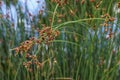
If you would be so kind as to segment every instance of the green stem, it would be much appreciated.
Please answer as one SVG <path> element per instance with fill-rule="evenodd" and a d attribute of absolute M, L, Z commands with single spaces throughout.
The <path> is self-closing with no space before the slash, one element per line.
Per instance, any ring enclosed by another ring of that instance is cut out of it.
<path fill-rule="evenodd" d="M 86 19 L 80 19 L 78 20 L 65 22 L 61 24 L 54 28 L 56 29 L 60 28 L 62 26 L 69 24 L 77 23 L 90 20 L 100 20 L 104 21 L 106 19 L 100 18 L 90 18 Z"/>
<path fill-rule="evenodd" d="M 54 10 L 53 16 L 52 19 L 51 27 L 52 27 L 54 22 L 55 18 L 56 11 L 58 7 L 58 4 L 57 4 Z"/>
<path fill-rule="evenodd" d="M 55 40 L 52 42 L 62 42 L 72 44 L 80 47 L 80 45 L 74 42 L 62 40 Z"/>

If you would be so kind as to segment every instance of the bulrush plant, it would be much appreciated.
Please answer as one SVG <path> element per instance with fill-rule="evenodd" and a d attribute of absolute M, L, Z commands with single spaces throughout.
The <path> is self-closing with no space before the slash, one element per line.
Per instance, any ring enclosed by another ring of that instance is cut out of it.
<path fill-rule="evenodd" d="M 47 9 L 45 11 L 47 16 L 41 17 L 45 10 L 41 10 L 37 13 L 40 15 L 35 17 L 29 11 L 28 16 L 34 19 L 38 16 L 37 23 L 36 20 L 31 20 L 30 23 L 32 22 L 32 31 L 30 32 L 30 36 L 25 35 L 27 27 L 24 31 L 25 26 L 22 22 L 25 16 L 23 15 L 19 16 L 19 18 L 23 18 L 17 26 L 21 30 L 12 34 L 6 23 L 1 19 L 0 24 L 2 24 L 0 28 L 0 80 L 120 80 L 120 39 L 118 29 L 120 28 L 119 24 L 120 20 L 117 13 L 114 14 L 112 10 L 115 2 L 116 6 L 115 9 L 118 10 L 120 2 L 116 2 L 120 0 L 45 0 Z M 3 34 L 2 30 L 5 30 L 7 33 Z M 0 14 L 0 18 L 4 17 Z M 37 3 L 40 3 L 40 1 L 37 0 Z M 15 34 L 17 33 L 21 33 L 20 35 Z M 29 2 L 33 0 L 26 0 Z M 13 23 L 10 27 L 15 25 Z M 19 35 L 20 38 L 21 39 L 17 39 Z M 35 11 L 37 10 L 33 8 Z M 5 16 L 8 17 L 10 16 Z M 117 37 L 116 35 L 117 32 Z"/>
<path fill-rule="evenodd" d="M 32 65 L 37 65 L 37 69 L 38 68 L 42 66 L 42 62 L 40 63 L 37 58 L 36 54 L 32 55 L 29 54 L 32 47 L 34 47 L 35 44 L 42 45 L 42 44 L 49 45 L 51 43 L 52 43 L 53 40 L 58 36 L 59 36 L 60 32 L 57 30 L 52 29 L 52 27 L 45 27 L 45 26 L 41 29 L 42 30 L 38 29 L 39 34 L 38 38 L 35 38 L 33 37 L 28 40 L 25 41 L 20 44 L 21 45 L 17 47 L 12 50 L 15 50 L 16 54 L 17 57 L 18 54 L 22 55 L 26 55 L 26 59 L 28 59 L 28 61 L 27 62 L 23 62 L 23 64 L 27 70 L 31 72 L 32 70 L 33 69 L 29 67 Z"/>

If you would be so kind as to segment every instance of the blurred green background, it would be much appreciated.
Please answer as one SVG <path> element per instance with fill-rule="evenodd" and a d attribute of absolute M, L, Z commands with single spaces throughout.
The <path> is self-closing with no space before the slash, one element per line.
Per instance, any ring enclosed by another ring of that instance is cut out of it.
<path fill-rule="evenodd" d="M 120 5 L 120 2 L 118 3 L 119 0 L 46 0 L 46 16 L 42 17 L 41 15 L 38 16 L 39 20 L 39 21 L 36 22 L 32 21 L 32 25 L 31 32 L 29 32 L 29 36 L 25 30 L 25 25 L 22 21 L 25 16 L 21 13 L 19 13 L 19 18 L 21 22 L 17 22 L 17 27 L 18 31 L 14 29 L 11 23 L 7 20 L 1 17 L 0 17 L 0 80 L 120 80 L 120 71 L 119 67 L 120 61 L 120 35 L 118 31 L 120 27 L 120 13 L 116 13 L 114 9 L 115 4 Z M 33 71 L 31 72 L 26 69 L 24 65 L 23 67 L 23 62 L 25 62 L 29 59 L 26 59 L 24 55 L 25 53 L 22 55 L 19 54 L 15 56 L 15 51 L 13 50 L 12 49 L 20 45 L 21 42 L 23 42 L 28 39 L 35 36 L 35 30 L 40 29 L 42 29 L 43 25 L 43 24 L 52 27 L 55 31 L 55 29 L 60 31 L 60 35 L 51 43 L 48 46 L 44 43 L 36 45 L 35 44 L 29 52 L 32 55 L 36 55 L 39 61 L 39 62 L 44 63 L 43 67 L 41 68 L 37 68 L 33 65 L 32 67 Z M 9 8 L 10 3 L 14 3 L 15 6 L 17 2 L 17 0 L 5 0 L 5 2 Z M 111 17 L 115 17 L 115 21 L 110 21 Z M 109 37 L 111 32 L 113 36 L 106 39 L 107 34 Z M 108 24 L 108 26 L 104 25 L 104 23 Z M 116 8 L 115 9 L 120 9 L 120 7 Z M 100 17 L 104 15 L 104 18 Z M 0 16 L 2 16 L 2 14 L 0 14 Z M 116 26 L 115 30 L 114 26 Z"/>

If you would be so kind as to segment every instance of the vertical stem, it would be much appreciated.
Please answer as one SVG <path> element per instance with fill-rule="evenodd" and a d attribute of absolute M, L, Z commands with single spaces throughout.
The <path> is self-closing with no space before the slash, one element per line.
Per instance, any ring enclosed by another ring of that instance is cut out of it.
<path fill-rule="evenodd" d="M 54 10 L 53 16 L 52 19 L 51 27 L 52 27 L 54 22 L 56 11 L 58 7 L 58 4 L 57 4 Z"/>

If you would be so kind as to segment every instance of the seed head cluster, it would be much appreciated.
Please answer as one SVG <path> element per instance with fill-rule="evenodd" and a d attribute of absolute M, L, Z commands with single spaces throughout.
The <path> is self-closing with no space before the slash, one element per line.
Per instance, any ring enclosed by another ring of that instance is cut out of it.
<path fill-rule="evenodd" d="M 40 42 L 44 42 L 45 44 L 49 44 L 51 42 L 59 35 L 59 31 L 55 30 L 54 30 L 50 27 L 45 27 L 41 30 L 37 30 L 39 31 L 39 34 L 41 38 L 40 37 Z"/>
<path fill-rule="evenodd" d="M 50 43 L 60 34 L 58 30 L 54 30 L 50 27 L 44 27 L 40 30 L 38 30 L 39 34 L 39 38 L 37 38 L 37 39 L 33 37 L 28 40 L 25 41 L 20 44 L 20 46 L 13 49 L 14 51 L 15 49 L 16 53 L 23 53 L 23 52 L 27 53 L 32 47 L 33 46 L 35 45 L 33 44 L 39 44 L 43 43 L 48 44 Z"/>
<path fill-rule="evenodd" d="M 33 68 L 33 65 L 37 67 L 37 68 L 41 68 L 42 67 L 42 63 L 39 62 L 36 55 L 30 55 L 28 52 L 26 55 L 27 60 L 28 58 L 29 60 L 30 61 L 23 62 L 23 64 L 27 70 L 31 72 L 32 70 L 33 72 L 32 66 Z"/>
<path fill-rule="evenodd" d="M 55 2 L 56 3 L 60 6 L 65 5 L 68 3 L 68 0 L 51 0 L 51 2 Z"/>
<path fill-rule="evenodd" d="M 104 26 L 105 30 L 104 28 L 105 32 L 108 32 L 109 31 L 108 37 L 106 38 L 112 38 L 114 34 L 112 31 L 112 28 L 109 28 L 110 25 L 109 22 L 111 23 L 114 22 L 115 18 L 110 16 L 109 14 L 105 14 L 101 16 L 101 18 L 105 18 L 105 20 L 103 24 L 101 25 Z M 108 31 L 108 29 L 109 29 L 109 30 Z"/>
<path fill-rule="evenodd" d="M 27 70 L 31 72 L 32 70 L 31 66 L 33 65 L 37 67 L 38 68 L 40 68 L 42 65 L 43 64 L 39 62 L 35 54 L 33 55 L 31 55 L 27 52 L 30 52 L 31 48 L 36 44 L 40 44 L 38 45 L 44 44 L 48 45 L 49 44 L 60 34 L 58 30 L 51 29 L 53 28 L 51 27 L 45 27 L 45 26 L 40 30 L 41 29 L 38 30 L 39 34 L 39 36 L 40 37 L 36 38 L 33 37 L 28 40 L 25 41 L 20 44 L 21 45 L 13 49 L 14 51 L 15 49 L 16 55 L 20 53 L 21 54 L 25 53 L 26 55 L 27 62 L 23 62 L 23 64 Z"/>

